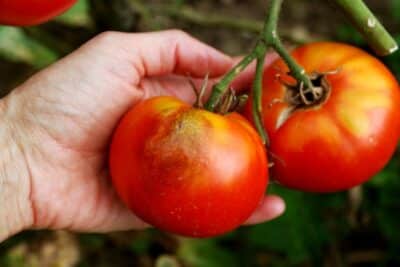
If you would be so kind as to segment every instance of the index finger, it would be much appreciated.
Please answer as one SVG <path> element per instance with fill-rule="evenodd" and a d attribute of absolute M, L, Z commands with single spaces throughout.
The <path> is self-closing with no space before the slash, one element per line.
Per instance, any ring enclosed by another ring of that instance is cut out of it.
<path fill-rule="evenodd" d="M 189 75 L 195 78 L 203 78 L 207 73 L 211 78 L 220 76 L 229 70 L 233 63 L 233 59 L 212 47 L 205 44 L 187 34 L 182 31 L 176 30 L 168 30 L 159 32 L 134 34 L 121 34 L 121 38 L 116 38 L 115 42 L 119 42 L 129 54 L 129 58 L 139 75 L 139 79 L 146 77 L 167 75 L 172 74 L 178 74 Z M 132 46 L 132 50 L 128 49 Z"/>

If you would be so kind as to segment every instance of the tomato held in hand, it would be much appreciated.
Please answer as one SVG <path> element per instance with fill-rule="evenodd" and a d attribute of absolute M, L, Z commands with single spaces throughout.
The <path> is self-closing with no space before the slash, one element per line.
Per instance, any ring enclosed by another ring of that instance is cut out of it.
<path fill-rule="evenodd" d="M 272 169 L 272 177 L 287 187 L 314 192 L 330 192 L 344 190 L 365 182 L 385 166 L 396 148 L 400 134 L 400 97 L 398 83 L 388 69 L 375 58 L 356 48 L 343 44 L 322 42 L 305 45 L 293 51 L 292 55 L 305 69 L 307 73 L 312 73 L 315 92 L 320 99 L 313 104 L 307 103 L 313 99 L 311 92 L 304 91 L 301 95 L 295 89 L 293 78 L 287 75 L 288 69 L 282 60 L 278 60 L 264 72 L 263 107 L 263 120 L 270 138 L 270 152 L 275 165 Z M 249 104 L 246 113 L 251 117 Z"/>
<path fill-rule="evenodd" d="M 172 97 L 156 97 L 140 103 L 127 113 L 119 125 L 114 135 L 110 152 L 110 167 L 113 183 L 122 200 L 135 214 L 148 223 L 161 229 L 183 235 L 195 237 L 206 237 L 221 234 L 236 228 L 246 220 L 259 204 L 265 191 L 268 179 L 268 169 L 265 149 L 258 135 L 248 122 L 237 113 L 231 113 L 225 116 L 194 108 Z"/>
<path fill-rule="evenodd" d="M 59 15 L 73 5 L 77 0 L 0 0 L 0 24 L 3 24 L 19 26 L 27 26 L 39 24 L 47 21 L 54 17 Z"/>

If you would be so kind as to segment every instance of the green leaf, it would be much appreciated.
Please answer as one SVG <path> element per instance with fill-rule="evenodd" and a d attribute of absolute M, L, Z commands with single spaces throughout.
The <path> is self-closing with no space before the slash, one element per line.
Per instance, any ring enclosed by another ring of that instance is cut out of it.
<path fill-rule="evenodd" d="M 345 233 L 347 229 L 347 225 L 342 217 L 334 215 L 344 210 L 345 194 L 335 194 L 317 195 L 293 191 L 276 185 L 270 186 L 270 191 L 283 197 L 287 205 L 287 209 L 283 216 L 272 221 L 253 227 L 250 231 L 250 241 L 255 245 L 261 248 L 282 253 L 288 258 L 291 263 L 299 263 L 309 259 L 318 260 L 318 257 L 322 257 L 324 253 L 324 247 Z M 332 228 L 339 229 L 334 232 L 330 230 Z"/>
<path fill-rule="evenodd" d="M 390 2 L 391 6 L 390 11 L 391 9 L 391 13 L 393 17 L 394 18 L 398 21 L 400 21 L 400 1 L 396 0 L 391 0 Z"/>
<path fill-rule="evenodd" d="M 355 45 L 363 45 L 365 44 L 365 40 L 359 32 L 354 28 L 353 27 L 346 24 L 337 28 L 336 32 L 336 36 L 339 41 L 341 41 L 354 44 Z"/>
<path fill-rule="evenodd" d="M 400 188 L 400 181 L 399 177 L 400 171 L 400 146 L 396 154 L 392 157 L 391 161 L 387 164 L 385 168 L 372 179 L 368 182 L 368 185 L 385 189 L 391 190 L 394 188 Z"/>
<path fill-rule="evenodd" d="M 142 254 L 146 254 L 148 252 L 151 245 L 152 241 L 155 241 L 151 238 L 153 237 L 149 231 L 143 231 L 137 235 L 134 239 L 130 245 L 130 249 L 136 253 L 140 255 Z"/>
<path fill-rule="evenodd" d="M 369 190 L 371 191 L 370 195 L 376 197 L 368 199 L 369 205 L 373 215 L 376 219 L 379 228 L 383 235 L 392 245 L 398 249 L 400 248 L 400 222 L 398 214 L 400 207 L 400 200 L 399 196 L 400 188 L 400 150 L 398 150 L 386 168 L 372 179 L 367 185 Z"/>
<path fill-rule="evenodd" d="M 79 0 L 72 8 L 62 15 L 56 18 L 56 22 L 57 21 L 73 26 L 79 26 L 83 27 L 87 26 L 92 25 L 92 21 L 89 12 L 89 5 L 87 0 Z"/>
<path fill-rule="evenodd" d="M 188 266 L 193 267 L 217 267 L 226 266 L 233 267 L 238 266 L 237 261 L 235 261 L 234 255 L 230 254 L 229 251 L 217 245 L 216 240 L 212 239 L 182 239 L 181 244 L 178 250 L 177 254 L 179 259 Z"/>
<path fill-rule="evenodd" d="M 32 39 L 25 35 L 23 31 L 19 28 L 15 27 L 0 27 L 0 56 L 11 61 L 17 62 L 21 62 L 29 64 L 37 68 L 41 68 L 46 66 L 58 59 L 58 55 L 53 51 L 42 45 L 38 42 Z"/>

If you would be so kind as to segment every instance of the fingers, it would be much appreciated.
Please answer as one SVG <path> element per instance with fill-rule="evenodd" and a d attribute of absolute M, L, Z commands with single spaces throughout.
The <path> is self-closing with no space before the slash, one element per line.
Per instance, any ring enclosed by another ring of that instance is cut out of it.
<path fill-rule="evenodd" d="M 108 33 L 98 37 L 98 41 L 106 45 L 118 46 L 119 49 L 124 51 L 141 78 L 145 77 L 172 74 L 179 74 L 190 75 L 197 78 L 204 77 L 208 72 L 211 77 L 221 76 L 224 73 L 232 66 L 233 60 L 215 49 L 195 39 L 182 31 L 173 30 L 159 32 L 135 34 L 119 33 Z"/>
<path fill-rule="evenodd" d="M 280 197 L 272 195 L 268 195 L 263 199 L 259 206 L 255 211 L 248 219 L 245 223 L 245 225 L 250 225 L 257 224 L 271 220 L 279 216 L 284 212 L 285 208 L 285 203 Z"/>
<path fill-rule="evenodd" d="M 118 205 L 118 206 L 114 208 L 107 218 L 103 221 L 101 225 L 87 227 L 83 226 L 73 229 L 75 230 L 89 232 L 100 232 L 119 231 L 135 229 L 143 229 L 147 228 L 151 226 L 142 221 L 137 217 L 129 210 L 122 205 Z M 252 225 L 262 223 L 274 219 L 283 214 L 285 208 L 285 204 L 283 200 L 277 196 L 269 195 L 271 196 L 266 196 L 255 211 L 243 225 Z"/>
<path fill-rule="evenodd" d="M 133 229 L 143 229 L 147 228 L 151 226 L 142 221 L 135 216 L 132 212 L 125 208 L 121 206 L 121 209 L 115 210 L 115 214 L 118 214 L 117 218 L 113 216 L 109 217 L 109 220 L 96 229 L 89 229 L 92 231 L 100 232 L 117 231 Z M 262 223 L 276 218 L 283 214 L 285 210 L 285 203 L 279 196 L 269 195 L 264 198 L 257 209 L 255 211 L 247 220 L 243 225 L 252 225 Z"/>
<path fill-rule="evenodd" d="M 196 101 L 196 94 L 194 90 L 199 91 L 202 86 L 204 82 L 204 78 L 192 79 L 195 88 L 193 88 L 189 81 L 190 78 L 176 75 L 167 75 L 169 76 L 158 77 L 150 79 L 145 79 L 141 82 L 141 86 L 143 90 L 146 94 L 143 98 L 149 98 L 154 96 L 163 95 L 175 96 L 176 97 L 187 103 L 192 104 Z M 202 99 L 204 103 L 208 97 L 212 87 L 217 81 L 217 79 L 208 79 L 206 91 Z"/>
<path fill-rule="evenodd" d="M 136 230 L 140 230 L 145 229 L 151 227 L 151 226 L 140 219 L 136 216 L 127 208 L 121 205 L 117 209 L 111 210 L 109 216 L 103 220 L 101 224 L 96 224 L 98 225 L 86 227 L 83 225 L 75 230 L 83 232 L 93 232 L 104 233 L 116 231 Z"/>

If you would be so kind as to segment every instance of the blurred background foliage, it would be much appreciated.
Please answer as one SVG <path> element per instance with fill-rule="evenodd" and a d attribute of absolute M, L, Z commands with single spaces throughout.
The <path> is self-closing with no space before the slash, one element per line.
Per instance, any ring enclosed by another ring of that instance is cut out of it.
<path fill-rule="evenodd" d="M 203 267 L 269 266 L 274 267 L 297 266 L 331 266 L 335 267 L 358 266 L 400 266 L 400 146 L 390 164 L 370 181 L 364 185 L 342 193 L 320 195 L 291 191 L 272 183 L 267 191 L 283 196 L 287 204 L 287 212 L 276 220 L 253 227 L 243 227 L 222 237 L 207 240 L 181 238 L 154 230 L 106 234 L 76 234 L 63 231 L 45 231 L 25 232 L 0 244 L 0 267 L 44 267 L 51 266 L 106 267 L 110 266 Z M 107 30 L 115 30 L 135 32 L 179 28 L 232 55 L 244 54 L 255 42 L 255 38 L 265 12 L 266 0 L 204 0 L 200 1 L 180 0 L 171 1 L 141 0 L 80 0 L 71 10 L 58 18 L 44 25 L 26 28 L 0 27 L 0 96 L 4 95 L 31 75 L 72 51 L 98 33 Z M 369 51 L 364 41 L 335 9 L 319 0 L 286 0 L 280 26 L 281 30 L 288 47 L 315 40 L 337 40 L 357 45 Z M 366 0 L 368 4 L 400 42 L 400 0 Z M 400 80 L 400 52 L 383 59 Z"/>

